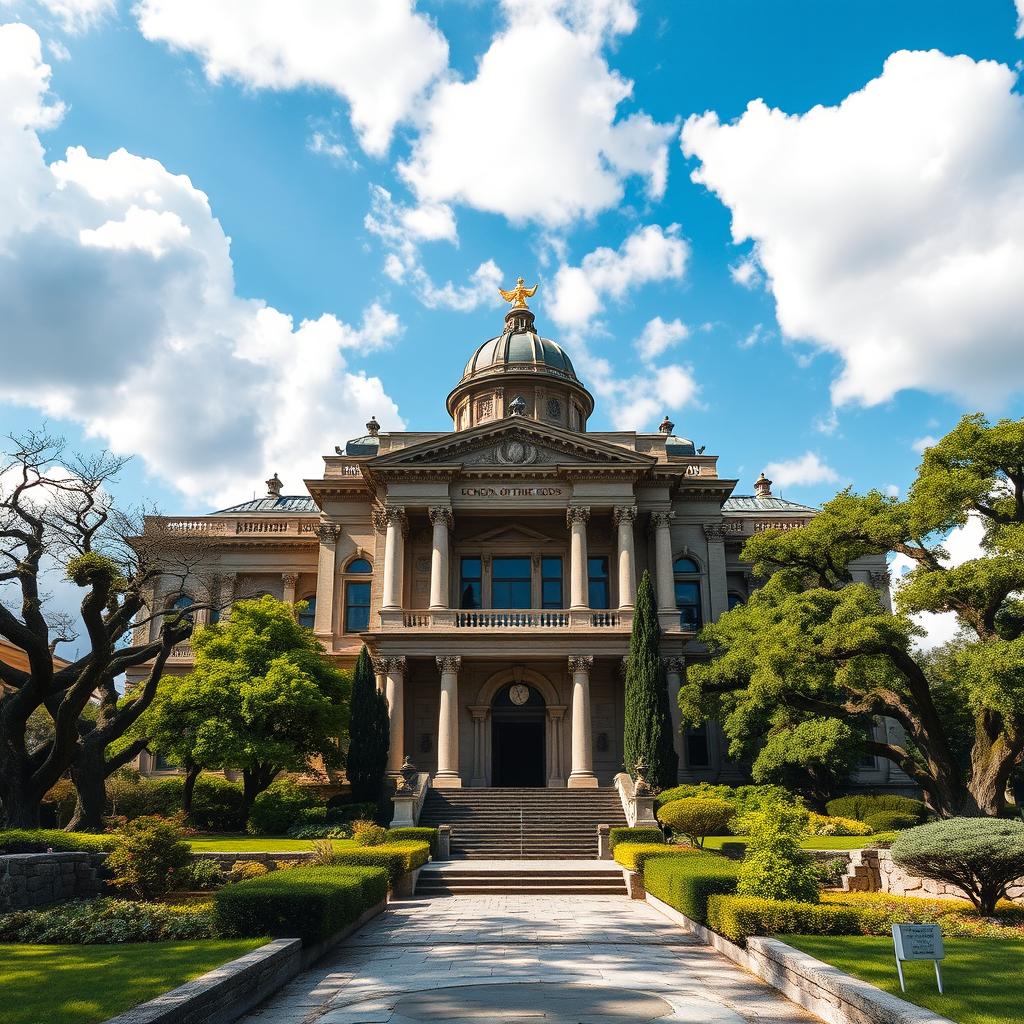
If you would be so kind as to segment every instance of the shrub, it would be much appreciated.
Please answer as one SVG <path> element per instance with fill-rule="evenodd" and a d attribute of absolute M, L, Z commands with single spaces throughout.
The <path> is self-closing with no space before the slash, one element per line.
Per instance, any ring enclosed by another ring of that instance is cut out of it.
<path fill-rule="evenodd" d="M 799 838 L 806 827 L 807 813 L 799 808 L 776 808 L 748 814 L 742 823 L 749 836 L 746 854 L 741 864 L 737 894 L 776 900 L 796 900 L 813 903 L 819 900 L 819 890 L 811 856 L 800 849 Z"/>
<path fill-rule="evenodd" d="M 953 818 L 915 827 L 901 833 L 891 844 L 892 858 L 897 865 L 916 874 L 950 883 L 960 889 L 983 914 L 992 915 L 999 899 L 1004 897 L 1010 884 L 1024 875 L 1024 823 L 1009 820 L 984 818 Z"/>
<path fill-rule="evenodd" d="M 376 846 L 385 843 L 388 838 L 388 830 L 371 821 L 363 820 L 356 820 L 352 827 L 354 841 L 361 846 Z"/>
<path fill-rule="evenodd" d="M 713 798 L 691 797 L 670 802 L 662 806 L 658 812 L 658 818 L 675 832 L 682 834 L 696 847 L 703 847 L 704 838 L 709 835 L 728 835 L 729 824 L 736 812 L 732 804 L 724 800 Z"/>
<path fill-rule="evenodd" d="M 316 795 L 310 790 L 289 779 L 283 779 L 274 783 L 266 790 L 257 796 L 250 811 L 247 829 L 251 834 L 262 835 L 284 835 L 290 826 L 298 822 L 301 812 L 316 805 L 318 801 Z"/>
<path fill-rule="evenodd" d="M 287 834 L 288 838 L 303 839 L 346 839 L 351 838 L 352 832 L 351 826 L 342 824 L 333 825 L 327 824 L 319 825 L 294 825 L 288 829 Z"/>
<path fill-rule="evenodd" d="M 341 850 L 334 855 L 332 864 L 371 867 L 381 867 L 387 870 L 390 883 L 394 883 L 400 875 L 420 867 L 427 862 L 429 855 L 428 843 L 416 841 L 402 841 L 375 846 Z"/>
<path fill-rule="evenodd" d="M 697 850 L 691 847 L 669 845 L 664 843 L 639 843 L 626 841 L 618 843 L 613 858 L 625 868 L 642 873 L 645 861 L 655 856 L 680 857 L 692 857 L 698 854 Z"/>
<path fill-rule="evenodd" d="M 848 868 L 848 860 L 841 858 L 831 858 L 826 861 L 813 860 L 812 867 L 816 880 L 820 886 L 828 886 L 832 887 L 839 886 Z"/>
<path fill-rule="evenodd" d="M 217 927 L 224 935 L 292 937 L 300 938 L 307 944 L 328 938 L 356 920 L 362 913 L 386 898 L 388 877 L 385 871 L 372 867 L 359 868 L 330 866 L 295 868 L 226 886 L 216 894 L 214 904 Z"/>
<path fill-rule="evenodd" d="M 813 836 L 864 836 L 869 835 L 874 831 L 869 824 L 856 819 L 837 816 L 828 816 L 810 812 L 808 819 L 807 833 Z"/>
<path fill-rule="evenodd" d="M 327 866 L 332 863 L 335 855 L 335 850 L 332 842 L 328 839 L 320 839 L 313 843 L 312 853 L 307 863 L 312 866 Z"/>
<path fill-rule="evenodd" d="M 335 797 L 327 802 L 327 818 L 328 822 L 349 823 L 358 820 L 370 820 L 374 818 L 378 811 L 377 805 L 371 802 L 347 802 L 347 798 Z"/>
<path fill-rule="evenodd" d="M 739 865 L 724 858 L 704 855 L 685 858 L 654 855 L 644 862 L 644 884 L 646 891 L 700 924 L 707 924 L 707 901 L 713 895 L 735 893 Z"/>
<path fill-rule="evenodd" d="M 419 827 L 406 827 L 402 828 L 388 829 L 386 833 L 388 842 L 412 840 L 428 842 L 431 857 L 436 858 L 439 854 L 439 832 L 437 828 Z"/>
<path fill-rule="evenodd" d="M 916 816 L 896 811 L 881 811 L 870 815 L 866 819 L 865 824 L 870 827 L 873 832 L 880 833 L 904 830 L 916 826 L 919 820 Z"/>
<path fill-rule="evenodd" d="M 737 942 L 751 935 L 796 934 L 860 934 L 860 915 L 855 908 L 790 900 L 783 901 L 742 895 L 713 895 L 707 901 L 707 922 L 711 929 Z"/>
<path fill-rule="evenodd" d="M 197 780 L 193 794 L 192 807 L 190 819 L 198 828 L 211 831 L 238 831 L 244 828 L 245 824 L 244 802 L 242 786 L 217 775 L 209 774 L 201 774 Z"/>
<path fill-rule="evenodd" d="M 44 807 L 50 810 L 53 815 L 53 822 L 58 828 L 62 828 L 70 822 L 77 805 L 77 792 L 70 778 L 62 778 L 47 792 L 43 799 Z"/>
<path fill-rule="evenodd" d="M 176 883 L 179 889 L 194 891 L 213 889 L 224 883 L 225 875 L 217 861 L 209 858 L 199 858 L 193 860 L 177 873 Z"/>
<path fill-rule="evenodd" d="M 679 785 L 662 791 L 655 799 L 655 811 L 659 810 L 666 804 L 676 800 L 697 797 L 724 800 L 733 805 L 737 814 L 741 816 L 756 810 L 779 805 L 786 806 L 796 806 L 800 802 L 784 787 L 776 785 L 744 785 L 735 787 L 705 783 Z"/>
<path fill-rule="evenodd" d="M 269 873 L 271 869 L 266 863 L 250 860 L 237 860 L 232 865 L 230 873 L 230 879 L 233 883 L 261 877 Z"/>
<path fill-rule="evenodd" d="M 309 825 L 326 824 L 328 815 L 328 809 L 326 805 L 315 805 L 299 809 L 295 818 L 295 823 L 290 827 L 289 831 L 296 826 Z"/>
<path fill-rule="evenodd" d="M 618 843 L 625 842 L 644 843 L 648 844 L 665 842 L 664 834 L 661 829 L 652 826 L 648 827 L 614 827 L 609 829 L 609 840 L 610 850 L 613 854 Z"/>
<path fill-rule="evenodd" d="M 150 900 L 163 895 L 176 886 L 178 874 L 190 863 L 191 853 L 189 845 L 183 841 L 180 827 L 172 822 L 152 816 L 143 816 L 125 825 L 117 835 L 117 845 L 107 858 L 106 866 L 113 876 L 110 884 L 142 899 Z"/>
<path fill-rule="evenodd" d="M 926 807 L 922 801 L 907 797 L 895 795 L 852 795 L 833 799 L 826 804 L 826 809 L 829 815 L 851 818 L 864 821 L 873 814 L 885 811 L 897 812 L 913 816 L 917 822 L 923 821 L 926 814 Z"/>
<path fill-rule="evenodd" d="M 112 851 L 117 844 L 116 835 L 65 832 L 60 830 L 26 830 L 13 829 L 0 831 L 0 853 L 25 853 L 46 852 L 49 848 L 55 852 L 74 852 L 81 851 L 97 853 Z"/>
<path fill-rule="evenodd" d="M 142 903 L 117 899 L 99 898 L 87 900 L 77 900 L 38 910 L 20 911 L 0 916 L 0 942 L 12 942 L 42 944 L 103 944 L 173 940 L 206 939 L 216 937 L 212 908 L 208 905 L 169 906 L 157 903 Z"/>
<path fill-rule="evenodd" d="M 1002 919 L 991 920 L 982 917 L 966 900 L 901 896 L 878 892 L 824 893 L 821 899 L 831 905 L 845 906 L 858 912 L 861 933 L 872 935 L 890 936 L 893 923 L 930 923 L 939 924 L 945 937 L 1008 937 L 1006 925 L 1020 924 L 1021 910 L 1013 906 L 998 912 Z"/>

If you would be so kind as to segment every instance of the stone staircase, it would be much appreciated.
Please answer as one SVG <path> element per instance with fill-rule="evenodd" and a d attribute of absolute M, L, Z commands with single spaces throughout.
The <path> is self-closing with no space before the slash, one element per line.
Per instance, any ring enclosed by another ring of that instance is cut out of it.
<path fill-rule="evenodd" d="M 613 827 L 626 825 L 619 794 L 614 788 L 584 789 L 497 788 L 493 789 L 430 789 L 419 822 L 423 826 L 435 827 L 445 824 L 451 826 L 451 855 L 453 859 L 528 860 L 594 860 L 597 856 L 597 826 L 603 824 Z"/>
<path fill-rule="evenodd" d="M 549 866 L 548 861 L 531 863 L 481 864 L 477 867 L 465 862 L 454 865 L 444 863 L 427 865 L 420 871 L 415 892 L 416 897 L 472 895 L 601 895 L 626 896 L 627 892 L 621 868 L 612 862 L 582 863 L 577 866 Z"/>

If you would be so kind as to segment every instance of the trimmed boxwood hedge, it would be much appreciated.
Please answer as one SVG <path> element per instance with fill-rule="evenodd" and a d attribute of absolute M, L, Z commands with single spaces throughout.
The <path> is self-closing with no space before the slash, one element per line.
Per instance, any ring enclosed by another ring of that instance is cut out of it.
<path fill-rule="evenodd" d="M 609 838 L 610 850 L 613 854 L 618 843 L 623 842 L 646 843 L 665 843 L 664 832 L 659 828 L 652 826 L 642 826 L 640 827 L 614 827 L 609 830 Z"/>
<path fill-rule="evenodd" d="M 707 924 L 716 932 L 735 941 L 754 935 L 793 934 L 821 935 L 828 934 L 845 935 L 862 933 L 861 914 L 857 908 L 825 904 L 813 904 L 795 901 L 779 901 L 754 897 L 730 895 L 712 895 L 707 902 Z"/>
<path fill-rule="evenodd" d="M 394 883 L 400 875 L 420 867 L 428 861 L 430 847 L 427 842 L 409 840 L 341 850 L 333 855 L 332 864 L 341 865 L 377 867 L 386 869 L 390 882 Z"/>
<path fill-rule="evenodd" d="M 707 906 L 710 896 L 735 894 L 739 868 L 738 864 L 723 857 L 703 855 L 686 858 L 654 855 L 645 860 L 643 872 L 645 890 L 699 924 L 707 924 Z"/>
<path fill-rule="evenodd" d="M 218 931 L 225 936 L 263 936 L 299 938 L 308 944 L 323 940 L 338 932 L 386 897 L 388 884 L 387 872 L 378 867 L 358 867 L 329 866 L 296 868 L 272 872 L 260 877 L 226 886 L 214 895 L 214 909 Z"/>
<path fill-rule="evenodd" d="M 860 794 L 841 797 L 828 801 L 826 805 L 827 813 L 832 816 L 845 817 L 866 821 L 872 815 L 884 812 L 893 812 L 912 816 L 919 822 L 924 820 L 927 810 L 923 802 L 913 798 L 891 794 L 873 795 Z"/>
<path fill-rule="evenodd" d="M 439 832 L 438 828 L 422 827 L 406 827 L 388 829 L 388 842 L 399 841 L 419 841 L 428 843 L 431 857 L 436 859 L 439 855 Z"/>
<path fill-rule="evenodd" d="M 643 873 L 645 861 L 653 857 L 693 857 L 701 852 L 691 847 L 675 846 L 662 843 L 647 843 L 621 842 L 617 845 L 614 855 L 614 859 L 627 869 Z"/>
<path fill-rule="evenodd" d="M 13 829 L 0 831 L 0 853 L 31 853 L 46 852 L 48 848 L 56 852 L 108 852 L 114 849 L 118 841 L 114 834 L 105 834 L 78 833 L 44 829 L 30 830 Z"/>

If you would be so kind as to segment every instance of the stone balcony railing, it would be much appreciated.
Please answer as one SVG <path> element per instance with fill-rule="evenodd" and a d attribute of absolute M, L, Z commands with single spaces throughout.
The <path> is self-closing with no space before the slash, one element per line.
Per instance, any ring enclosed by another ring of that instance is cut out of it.
<path fill-rule="evenodd" d="M 186 642 L 181 644 L 175 645 L 171 650 L 168 661 L 172 662 L 191 661 L 194 655 L 191 644 Z"/>
<path fill-rule="evenodd" d="M 261 518 L 193 517 L 163 517 L 161 523 L 167 530 L 180 533 L 225 536 L 284 536 L 310 538 L 314 537 L 320 517 L 301 518 L 275 518 Z"/>
<path fill-rule="evenodd" d="M 566 630 L 603 629 L 629 631 L 632 626 L 632 610 L 595 610 L 589 609 L 555 610 L 540 609 L 412 610 L 380 610 L 381 627 L 383 631 L 417 630 L 422 631 L 449 631 L 453 630 L 484 631 L 529 630 L 544 632 Z"/>

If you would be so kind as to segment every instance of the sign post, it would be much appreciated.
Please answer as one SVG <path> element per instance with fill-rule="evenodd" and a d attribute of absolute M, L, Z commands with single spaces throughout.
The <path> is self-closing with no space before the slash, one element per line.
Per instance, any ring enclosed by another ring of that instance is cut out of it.
<path fill-rule="evenodd" d="M 902 992 L 906 991 L 903 962 L 917 960 L 932 960 L 934 964 L 938 990 L 940 994 L 944 993 L 940 962 L 944 959 L 944 948 L 939 925 L 917 924 L 893 924 L 892 930 L 897 968 Z"/>

